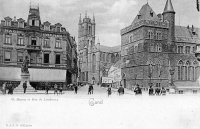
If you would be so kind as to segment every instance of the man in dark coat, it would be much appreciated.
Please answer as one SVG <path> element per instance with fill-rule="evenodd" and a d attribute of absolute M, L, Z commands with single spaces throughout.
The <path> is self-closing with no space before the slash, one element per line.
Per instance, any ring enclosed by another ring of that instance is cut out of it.
<path fill-rule="evenodd" d="M 23 84 L 24 93 L 26 93 L 27 86 L 27 82 L 25 81 Z"/>
<path fill-rule="evenodd" d="M 77 94 L 78 86 L 76 84 L 74 87 L 75 94 Z"/>
<path fill-rule="evenodd" d="M 119 95 L 123 95 L 124 93 L 124 88 L 122 86 L 121 84 L 118 90 Z"/>
<path fill-rule="evenodd" d="M 135 95 L 141 95 L 142 93 L 142 91 L 138 84 L 137 85 L 137 86 L 134 91 L 135 93 Z"/>
<path fill-rule="evenodd" d="M 150 86 L 149 91 L 149 95 L 154 95 L 154 88 L 153 90 L 152 86 Z"/>
<path fill-rule="evenodd" d="M 109 96 L 110 94 L 111 96 L 112 90 L 111 92 L 111 87 L 109 86 L 107 90 L 108 94 L 108 98 Z"/>
<path fill-rule="evenodd" d="M 48 94 L 49 88 L 49 86 L 47 82 L 45 84 L 46 94 Z"/>

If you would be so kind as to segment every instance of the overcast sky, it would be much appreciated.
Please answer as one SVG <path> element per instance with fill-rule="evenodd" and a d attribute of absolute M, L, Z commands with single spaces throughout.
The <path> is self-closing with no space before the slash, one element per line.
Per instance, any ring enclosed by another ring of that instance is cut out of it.
<path fill-rule="evenodd" d="M 121 41 L 120 36 L 120 30 L 125 27 L 131 24 L 131 23 L 143 5 L 147 3 L 147 0 L 32 0 L 32 3 L 38 1 L 40 9 L 40 13 L 42 22 L 49 21 L 51 24 L 60 23 L 69 31 L 71 35 L 77 37 L 78 33 L 78 23 L 80 12 L 84 18 L 86 9 L 88 14 L 91 18 L 94 12 L 96 19 L 96 37 L 99 37 L 101 44 L 104 45 L 113 46 L 120 45 Z M 181 25 L 185 26 L 194 24 L 193 25 L 200 28 L 200 13 L 197 12 L 196 7 L 196 0 L 172 0 L 173 6 L 176 13 L 176 25 Z M 7 16 L 21 18 L 27 20 L 28 13 L 30 2 L 30 0 L 0 0 L 0 18 L 2 19 Z M 149 4 L 155 12 L 157 14 L 162 13 L 166 2 L 166 0 L 148 0 Z"/>

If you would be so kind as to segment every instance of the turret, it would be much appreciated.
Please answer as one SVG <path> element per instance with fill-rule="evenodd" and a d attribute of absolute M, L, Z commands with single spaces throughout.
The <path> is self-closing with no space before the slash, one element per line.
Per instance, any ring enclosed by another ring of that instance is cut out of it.
<path fill-rule="evenodd" d="M 163 15 L 163 20 L 168 22 L 169 24 L 168 37 L 167 42 L 169 47 L 169 51 L 171 52 L 175 52 L 176 51 L 175 48 L 175 12 L 173 8 L 173 6 L 171 0 L 167 0 L 164 10 Z"/>
<path fill-rule="evenodd" d="M 39 9 L 39 5 L 35 6 L 36 5 L 30 5 L 28 18 L 27 21 L 28 25 L 31 26 L 38 27 L 39 29 L 41 22 Z"/>
<path fill-rule="evenodd" d="M 96 23 L 95 22 L 95 17 L 93 13 L 92 27 L 92 35 L 94 39 L 95 37 L 95 27 Z"/>

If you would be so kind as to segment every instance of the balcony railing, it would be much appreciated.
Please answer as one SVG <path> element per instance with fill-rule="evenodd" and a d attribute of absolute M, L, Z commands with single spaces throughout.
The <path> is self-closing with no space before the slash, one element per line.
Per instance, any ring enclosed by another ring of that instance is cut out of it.
<path fill-rule="evenodd" d="M 36 51 L 40 51 L 41 50 L 41 46 L 35 45 L 27 45 L 26 49 L 29 50 Z"/>

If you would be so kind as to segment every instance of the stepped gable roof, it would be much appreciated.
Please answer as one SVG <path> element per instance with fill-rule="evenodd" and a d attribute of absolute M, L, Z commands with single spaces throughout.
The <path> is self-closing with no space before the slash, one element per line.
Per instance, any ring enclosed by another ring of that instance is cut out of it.
<path fill-rule="evenodd" d="M 173 8 L 173 6 L 171 0 L 167 0 L 164 10 L 164 13 L 171 12 L 175 12 Z"/>
<path fill-rule="evenodd" d="M 105 52 L 113 53 L 114 52 L 120 52 L 121 50 L 121 46 L 107 47 L 109 46 L 100 45 L 100 51 Z"/>
<path fill-rule="evenodd" d="M 175 36 L 176 38 L 180 38 L 187 39 L 195 41 L 196 39 L 196 42 L 200 41 L 200 28 L 195 28 L 194 26 L 192 30 L 192 27 L 177 26 L 175 26 Z"/>
<path fill-rule="evenodd" d="M 135 18 L 132 23 L 133 24 L 141 20 L 146 20 L 159 21 L 159 19 L 157 15 L 156 14 L 149 5 L 148 3 L 144 5 L 143 5 L 138 14 Z"/>

